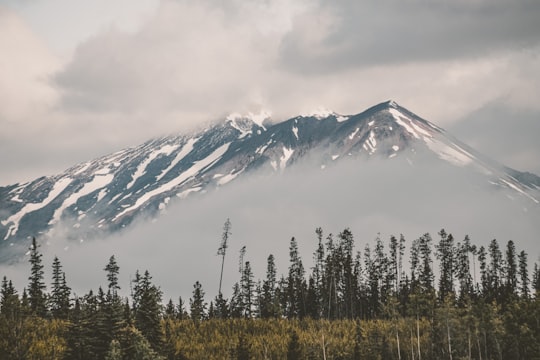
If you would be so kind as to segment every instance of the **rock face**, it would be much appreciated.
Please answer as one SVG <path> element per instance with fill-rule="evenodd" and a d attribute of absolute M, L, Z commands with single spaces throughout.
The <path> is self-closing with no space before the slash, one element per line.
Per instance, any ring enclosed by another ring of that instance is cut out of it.
<path fill-rule="evenodd" d="M 263 123 L 262 119 L 231 115 L 223 122 L 197 133 L 169 136 L 149 141 L 141 145 L 73 166 L 61 174 L 37 179 L 29 183 L 0 187 L 0 260 L 5 260 L 12 252 L 7 250 L 28 237 L 44 234 L 59 223 L 73 232 L 65 231 L 65 237 L 89 237 L 127 227 L 137 216 L 145 214 L 156 215 L 172 202 L 225 185 L 256 170 L 280 172 L 307 158 L 323 169 L 344 158 L 389 160 L 403 158 L 411 164 L 428 156 L 486 176 L 486 186 L 501 186 L 538 204 L 540 180 L 538 176 L 513 170 L 483 156 L 451 136 L 442 129 L 389 100 L 356 115 L 346 116 L 328 112 L 306 116 L 299 116 L 277 124 Z"/>

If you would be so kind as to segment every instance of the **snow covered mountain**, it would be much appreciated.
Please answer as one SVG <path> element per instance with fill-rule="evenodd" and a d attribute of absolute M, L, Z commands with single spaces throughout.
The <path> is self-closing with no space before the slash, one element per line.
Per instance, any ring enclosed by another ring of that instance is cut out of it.
<path fill-rule="evenodd" d="M 76 165 L 61 174 L 40 178 L 28 183 L 0 187 L 0 251 L 0 262 L 8 259 L 15 250 L 27 246 L 25 238 L 49 233 L 57 224 L 62 224 L 62 235 L 77 241 L 126 227 L 138 216 L 154 216 L 172 203 L 197 193 L 209 192 L 254 171 L 280 172 L 308 158 L 324 171 L 331 171 L 331 165 L 345 158 L 363 160 L 376 158 L 389 160 L 404 159 L 412 165 L 427 156 L 485 176 L 487 186 L 499 187 L 538 206 L 540 195 L 540 178 L 533 174 L 513 170 L 483 156 L 451 136 L 442 129 L 389 100 L 356 115 L 344 116 L 329 112 L 297 117 L 272 125 L 263 117 L 246 117 L 236 114 L 231 115 L 223 122 L 196 133 L 164 137 L 90 161 Z"/>

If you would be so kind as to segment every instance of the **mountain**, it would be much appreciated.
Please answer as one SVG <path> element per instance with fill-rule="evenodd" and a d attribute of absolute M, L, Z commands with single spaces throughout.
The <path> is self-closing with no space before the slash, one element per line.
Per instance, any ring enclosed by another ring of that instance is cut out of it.
<path fill-rule="evenodd" d="M 345 116 L 329 112 L 296 117 L 273 125 L 261 117 L 246 117 L 236 114 L 231 115 L 224 121 L 199 132 L 164 137 L 90 161 L 76 165 L 58 175 L 39 178 L 29 183 L 0 187 L 0 239 L 0 260 L 6 260 L 26 246 L 23 240 L 30 236 L 45 235 L 61 223 L 63 230 L 62 236 L 80 241 L 124 228 L 139 217 L 154 216 L 175 202 L 198 193 L 210 192 L 255 171 L 281 172 L 307 160 L 326 171 L 331 171 L 332 165 L 345 159 L 365 160 L 376 158 L 391 161 L 402 159 L 412 165 L 423 160 L 426 156 L 483 176 L 486 185 L 503 189 L 510 195 L 525 198 L 534 206 L 538 206 L 540 196 L 540 178 L 533 174 L 520 172 L 504 166 L 478 153 L 450 135 L 446 131 L 389 100 L 356 115 Z"/>

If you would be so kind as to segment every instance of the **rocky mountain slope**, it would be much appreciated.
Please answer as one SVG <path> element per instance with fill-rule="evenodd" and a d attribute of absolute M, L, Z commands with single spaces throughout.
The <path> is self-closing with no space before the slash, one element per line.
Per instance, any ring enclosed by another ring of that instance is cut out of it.
<path fill-rule="evenodd" d="M 223 186 L 254 171 L 281 172 L 305 159 L 326 171 L 331 171 L 331 165 L 345 158 L 363 160 L 376 158 L 391 161 L 396 158 L 404 159 L 411 164 L 428 156 L 450 164 L 485 176 L 485 184 L 506 189 L 515 196 L 524 197 L 537 207 L 540 196 L 540 178 L 533 174 L 516 171 L 485 157 L 446 133 L 443 129 L 417 116 L 394 102 L 390 101 L 375 106 L 357 115 L 345 116 L 330 112 L 296 117 L 274 125 L 262 117 L 246 117 L 231 114 L 225 121 L 199 132 L 164 137 L 90 161 L 78 164 L 58 175 L 39 178 L 29 183 L 0 187 L 0 258 L 8 257 L 10 247 L 17 248 L 26 237 L 44 235 L 60 223 L 65 230 L 62 236 L 79 240 L 127 227 L 137 216 L 154 216 L 171 204 L 189 196 Z"/>

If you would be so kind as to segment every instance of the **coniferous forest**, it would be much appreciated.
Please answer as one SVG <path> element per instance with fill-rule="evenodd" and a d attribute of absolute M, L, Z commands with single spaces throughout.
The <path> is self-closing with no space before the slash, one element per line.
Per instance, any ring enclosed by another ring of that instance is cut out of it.
<path fill-rule="evenodd" d="M 296 239 L 290 239 L 289 255 L 290 263 L 286 272 L 278 275 L 273 254 L 268 256 L 266 276 L 256 281 L 249 261 L 243 261 L 245 249 L 241 252 L 238 281 L 230 292 L 221 290 L 222 269 L 218 294 L 212 299 L 207 298 L 202 284 L 197 281 L 193 286 L 191 298 L 164 301 L 160 288 L 154 285 L 149 271 L 134 273 L 129 298 L 119 295 L 119 266 L 114 255 L 104 262 L 104 277 L 108 285 L 78 297 L 73 295 L 59 259 L 55 258 L 52 264 L 52 279 L 45 279 L 39 243 L 33 238 L 29 258 L 30 272 L 29 281 L 21 294 L 9 279 L 3 277 L 0 302 L 0 359 L 336 359 L 451 359 L 540 359 L 540 271 L 536 263 L 530 275 L 527 253 L 517 250 L 513 240 L 501 245 L 493 239 L 487 247 L 474 245 L 468 236 L 459 241 L 442 229 L 434 239 L 429 233 L 411 241 L 402 236 L 376 240 L 359 251 L 355 250 L 353 234 L 348 228 L 336 235 L 326 234 L 319 227 L 315 232 L 318 246 L 314 249 L 311 269 L 304 267 Z M 217 254 L 226 259 L 231 223 L 226 220 Z"/>

